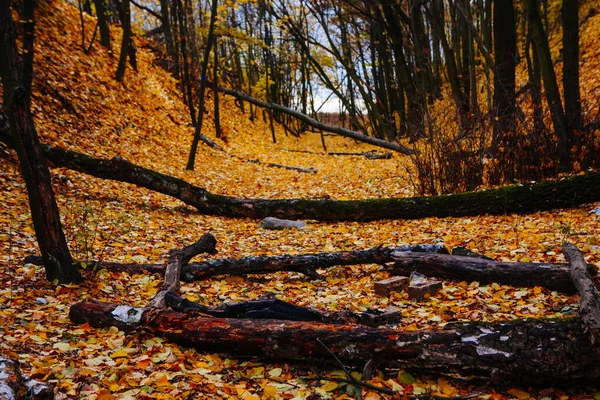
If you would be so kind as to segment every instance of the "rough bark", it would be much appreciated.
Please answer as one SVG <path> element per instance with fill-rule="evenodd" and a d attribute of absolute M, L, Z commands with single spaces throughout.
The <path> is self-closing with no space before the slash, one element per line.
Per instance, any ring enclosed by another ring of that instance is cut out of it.
<path fill-rule="evenodd" d="M 4 357 L 0 357 L 0 398 L 5 399 L 49 400 L 53 399 L 54 395 L 52 387 L 38 381 L 23 376 L 17 363 Z"/>
<path fill-rule="evenodd" d="M 45 157 L 58 167 L 71 169 L 101 178 L 130 183 L 174 197 L 195 208 L 202 214 L 260 219 L 270 216 L 285 219 L 311 219 L 323 221 L 365 221 L 385 219 L 415 219 L 431 217 L 458 217 L 490 214 L 527 213 L 562 208 L 571 208 L 582 204 L 600 201 L 600 172 L 590 172 L 556 181 L 550 181 L 513 185 L 495 189 L 440 196 L 404 198 L 383 198 L 359 200 L 299 199 L 246 199 L 214 194 L 200 187 L 189 184 L 183 180 L 138 166 L 118 157 L 109 160 L 96 158 L 77 152 L 50 146 L 42 146 Z M 0 139 L 12 147 L 11 140 L 0 133 Z"/>
<path fill-rule="evenodd" d="M 344 265 L 377 264 L 384 264 L 395 260 L 391 257 L 392 251 L 421 251 L 448 252 L 443 246 L 435 245 L 417 245 L 394 249 L 383 247 L 378 247 L 366 250 L 347 251 L 327 253 L 297 255 L 263 256 L 245 257 L 238 259 L 229 258 L 209 260 L 203 262 L 190 264 L 183 269 L 182 279 L 187 282 L 206 279 L 216 275 L 227 274 L 232 275 L 265 274 L 282 271 L 300 272 L 312 278 L 322 278 L 315 269 L 321 269 Z"/>
<path fill-rule="evenodd" d="M 249 274 L 267 274 L 282 271 L 298 272 L 317 279 L 323 278 L 316 272 L 316 269 L 323 269 L 341 265 L 382 264 L 395 261 L 391 256 L 392 251 L 431 252 L 447 254 L 448 250 L 443 245 L 433 244 L 420 244 L 418 245 L 408 245 L 397 248 L 378 247 L 366 250 L 310 254 L 271 256 L 250 256 L 237 259 L 233 258 L 226 258 L 207 260 L 200 262 L 183 265 L 181 273 L 181 280 L 189 282 L 207 279 L 219 275 L 241 276 Z M 88 262 L 88 266 L 94 268 L 99 267 L 118 272 L 126 272 L 132 274 L 143 272 L 164 274 L 166 270 L 166 264 L 125 264 L 109 262 L 102 262 L 100 266 L 95 262 Z M 22 263 L 30 263 L 38 265 L 42 263 L 41 256 L 27 256 Z"/>
<path fill-rule="evenodd" d="M 131 18 L 130 5 L 129 0 L 122 0 L 120 5 L 121 11 L 121 21 L 123 29 L 121 48 L 119 60 L 117 70 L 115 76 L 116 81 L 121 82 L 123 81 L 125 75 L 127 59 L 129 55 L 130 51 L 132 31 L 131 30 Z"/>
<path fill-rule="evenodd" d="M 568 260 L 570 265 L 570 270 L 574 284 L 581 297 L 579 311 L 582 322 L 590 334 L 592 343 L 596 343 L 600 338 L 600 298 L 598 294 L 598 290 L 591 277 L 582 253 L 572 244 L 566 242 L 563 246 L 563 253 Z"/>
<path fill-rule="evenodd" d="M 162 310 L 153 316 L 146 326 L 157 334 L 187 347 L 193 347 L 201 351 L 224 352 L 238 356 L 255 356 L 268 359 L 307 361 L 317 363 L 332 362 L 331 355 L 318 343 L 317 338 L 344 362 L 351 364 L 362 364 L 372 358 L 378 366 L 417 370 L 437 374 L 456 374 L 490 379 L 503 384 L 522 383 L 526 385 L 589 382 L 600 377 L 599 350 L 591 344 L 577 319 L 564 321 L 520 320 L 507 323 L 471 323 L 451 325 L 442 330 L 403 331 L 389 328 L 372 328 L 349 325 L 329 324 L 318 322 L 238 318 L 217 318 Z M 123 311 L 115 313 L 116 305 L 97 302 L 81 302 L 71 306 L 70 317 L 74 323 L 82 324 L 88 322 L 95 327 L 115 326 L 130 332 L 136 325 L 119 320 L 115 315 L 123 315 Z"/>
<path fill-rule="evenodd" d="M 23 81 L 23 73 L 16 42 L 16 33 L 8 0 L 1 0 L 0 5 L 0 75 L 2 79 L 4 107 L 9 124 L 9 132 L 4 131 L 6 141 L 16 149 L 22 174 L 26 183 L 32 219 L 38 244 L 44 260 L 47 278 L 51 281 L 57 280 L 62 283 L 81 281 L 81 277 L 73 265 L 60 220 L 59 212 L 55 199 L 51 183 L 50 174 L 36 130 L 30 108 L 29 94 Z M 0 123 L 5 129 L 6 124 Z"/>
<path fill-rule="evenodd" d="M 165 295 L 168 293 L 177 293 L 180 287 L 180 278 L 182 266 L 186 264 L 195 256 L 202 253 L 216 254 L 216 240 L 212 234 L 205 234 L 196 242 L 181 249 L 175 250 L 171 250 L 169 257 L 168 263 L 165 270 L 163 284 L 161 288 L 150 302 L 146 309 L 159 308 L 161 309 L 165 307 Z"/>
<path fill-rule="evenodd" d="M 573 283 L 568 265 L 563 264 L 509 262 L 499 262 L 481 258 L 462 256 L 453 256 L 441 254 L 394 252 L 390 255 L 396 260 L 390 271 L 396 275 L 410 275 L 414 270 L 422 274 L 452 280 L 478 281 L 483 284 L 495 283 L 519 287 L 528 286 L 539 286 L 566 293 L 576 293 L 576 288 Z M 595 275 L 597 271 L 596 267 L 589 265 L 587 271 Z"/>

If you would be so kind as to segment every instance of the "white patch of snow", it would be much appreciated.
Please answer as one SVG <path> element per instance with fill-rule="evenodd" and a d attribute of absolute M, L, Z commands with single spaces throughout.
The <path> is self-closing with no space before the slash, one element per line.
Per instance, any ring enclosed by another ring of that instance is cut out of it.
<path fill-rule="evenodd" d="M 119 305 L 112 311 L 112 315 L 119 321 L 123 322 L 130 325 L 137 324 L 140 322 L 143 310 L 143 308 L 138 307 L 134 307 Z"/>

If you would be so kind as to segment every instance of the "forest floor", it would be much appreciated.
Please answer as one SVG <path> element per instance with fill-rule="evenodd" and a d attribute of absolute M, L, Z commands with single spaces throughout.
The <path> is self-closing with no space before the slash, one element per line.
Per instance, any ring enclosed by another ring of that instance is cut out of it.
<path fill-rule="evenodd" d="M 187 180 L 214 193 L 251 198 L 309 198 L 358 199 L 376 197 L 403 197 L 413 195 L 408 158 L 397 154 L 385 161 L 352 156 L 328 156 L 323 152 L 318 134 L 308 133 L 297 139 L 277 129 L 277 143 L 273 144 L 269 127 L 259 116 L 253 123 L 227 97 L 222 102 L 222 125 L 228 141 L 222 144 L 231 155 L 285 165 L 316 168 L 317 173 L 301 173 L 243 161 L 201 144 L 194 172 L 184 170 L 193 132 L 173 76 L 156 65 L 152 54 L 138 37 L 138 72 L 127 69 L 124 85 L 113 80 L 118 60 L 116 48 L 111 55 L 96 42 L 88 56 L 82 52 L 77 9 L 66 2 L 39 3 L 36 37 L 33 112 L 42 142 L 107 158 L 118 156 L 134 163 Z M 87 271 L 85 284 L 57 286 L 47 282 L 42 268 L 21 262 L 25 256 L 38 253 L 25 190 L 14 152 L 0 144 L 0 334 L 0 353 L 19 360 L 26 374 L 57 386 L 57 399 L 83 397 L 92 399 L 161 398 L 351 398 L 344 384 L 327 380 L 306 380 L 301 377 L 320 375 L 340 378 L 338 367 L 285 364 L 196 352 L 147 335 L 127 337 L 115 328 L 100 330 L 70 324 L 68 310 L 74 302 L 91 299 L 144 306 L 161 284 L 161 276 Z M 448 248 L 463 246 L 498 260 L 564 262 L 560 244 L 566 237 L 580 248 L 590 263 L 600 264 L 600 216 L 589 212 L 598 205 L 534 214 L 392 221 L 322 223 L 310 221 L 304 230 L 269 231 L 258 228 L 258 220 L 225 218 L 201 215 L 172 198 L 130 185 L 98 179 L 68 170 L 52 168 L 53 184 L 74 257 L 121 262 L 165 262 L 170 249 L 184 247 L 209 231 L 218 239 L 219 257 L 310 253 L 423 243 L 444 243 Z M 530 317 L 565 317 L 577 314 L 579 296 L 567 296 L 544 289 L 445 281 L 441 293 L 419 304 L 409 300 L 404 293 L 394 293 L 388 298 L 374 296 L 373 282 L 389 277 L 377 264 L 323 270 L 324 280 L 309 280 L 297 273 L 278 273 L 264 276 L 219 277 L 182 286 L 182 296 L 208 305 L 259 298 L 270 292 L 285 301 L 324 310 L 364 310 L 395 306 L 402 310 L 403 318 L 397 329 L 411 330 L 441 327 L 452 321 L 498 321 Z M 430 394 L 448 397 L 481 393 L 480 398 L 593 398 L 592 389 L 514 388 L 501 392 L 476 387 L 466 380 L 410 375 L 402 371 L 378 371 L 369 382 L 410 395 Z M 336 137 L 325 137 L 329 151 L 363 152 L 374 148 Z M 214 139 L 211 101 L 203 132 Z M 90 39 L 95 21 L 86 16 L 86 38 Z M 363 399 L 384 398 L 381 394 L 363 389 Z M 120 43 L 120 29 L 112 28 L 114 48 Z"/>

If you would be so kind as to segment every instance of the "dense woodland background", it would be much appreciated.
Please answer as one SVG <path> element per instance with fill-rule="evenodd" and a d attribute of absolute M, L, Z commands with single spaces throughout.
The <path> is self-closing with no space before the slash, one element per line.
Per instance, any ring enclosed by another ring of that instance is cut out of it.
<path fill-rule="evenodd" d="M 593 69 L 598 56 L 579 43 L 580 27 L 596 14 L 595 3 L 588 1 L 424 1 L 233 1 L 197 2 L 180 0 L 172 2 L 108 2 L 89 0 L 78 5 L 87 13 L 97 12 L 100 41 L 107 49 L 112 47 L 107 22 L 121 22 L 125 32 L 117 80 L 122 80 L 128 52 L 135 68 L 135 45 L 129 46 L 131 26 L 156 39 L 163 64 L 179 79 L 182 97 L 189 110 L 189 118 L 197 133 L 187 166 L 193 168 L 198 136 L 201 132 L 206 96 L 213 93 L 212 86 L 225 86 L 252 97 L 320 118 L 328 118 L 347 128 L 387 141 L 407 140 L 423 150 L 412 158 L 418 173 L 415 183 L 422 195 L 471 190 L 483 185 L 546 178 L 568 170 L 577 172 L 595 166 L 598 147 L 597 131 L 599 114 L 596 98 L 580 95 L 580 69 Z M 277 109 L 268 112 L 268 119 L 283 124 L 286 134 L 301 135 L 309 125 Z M 239 106 L 249 112 L 251 120 L 265 111 L 240 100 Z M 216 138 L 221 137 L 218 92 L 214 104 Z M 595 79 L 583 71 L 588 93 L 598 91 Z M 327 98 L 326 114 L 319 111 Z"/>

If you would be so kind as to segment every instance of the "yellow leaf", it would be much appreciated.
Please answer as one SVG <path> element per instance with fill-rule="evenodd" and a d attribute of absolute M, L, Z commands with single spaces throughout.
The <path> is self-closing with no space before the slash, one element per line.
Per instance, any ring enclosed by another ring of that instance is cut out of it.
<path fill-rule="evenodd" d="M 280 368 L 275 368 L 271 370 L 270 369 L 269 373 L 268 373 L 270 377 L 277 377 L 281 376 L 282 372 L 282 369 Z"/>
<path fill-rule="evenodd" d="M 278 399 L 277 390 L 274 386 L 266 385 L 263 392 L 262 399 L 266 400 L 271 399 Z"/>
<path fill-rule="evenodd" d="M 331 381 L 321 386 L 321 389 L 328 392 L 332 391 L 338 388 L 338 384 L 335 382 L 331 382 Z"/>
<path fill-rule="evenodd" d="M 122 349 L 111 354 L 110 357 L 114 359 L 118 358 L 127 357 L 128 355 L 128 353 Z"/>

